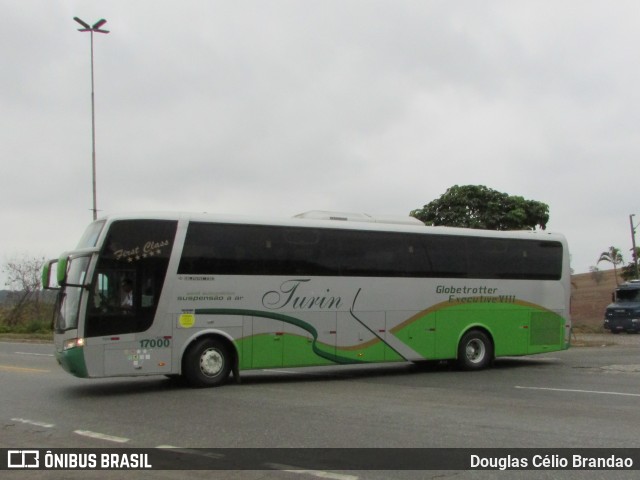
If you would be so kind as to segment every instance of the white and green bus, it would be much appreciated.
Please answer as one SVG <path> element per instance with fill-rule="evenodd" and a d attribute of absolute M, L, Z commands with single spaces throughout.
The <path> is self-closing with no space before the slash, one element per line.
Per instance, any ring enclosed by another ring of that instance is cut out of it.
<path fill-rule="evenodd" d="M 192 386 L 216 386 L 245 369 L 442 360 L 456 360 L 463 369 L 475 370 L 489 366 L 495 357 L 525 355 L 567 349 L 570 341 L 570 273 L 567 243 L 562 235 L 536 232 L 501 232 L 425 226 L 416 220 L 311 212 L 283 221 L 195 214 L 146 214 L 110 216 L 90 223 L 77 248 L 46 264 L 42 276 L 46 288 L 59 288 L 54 320 L 55 354 L 62 368 L 79 377 L 104 377 L 150 375 L 183 376 Z"/>

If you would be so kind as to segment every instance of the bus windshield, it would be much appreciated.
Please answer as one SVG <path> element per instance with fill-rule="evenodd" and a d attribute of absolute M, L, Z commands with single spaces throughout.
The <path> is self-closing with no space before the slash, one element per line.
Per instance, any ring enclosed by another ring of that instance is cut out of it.
<path fill-rule="evenodd" d="M 77 328 L 79 315 L 80 302 L 89 263 L 91 256 L 81 256 L 69 260 L 68 264 L 67 285 L 60 291 L 55 313 L 54 326 L 56 332 L 62 332 L 70 329 Z"/>
<path fill-rule="evenodd" d="M 104 220 L 94 222 L 87 227 L 80 240 L 77 246 L 78 249 L 85 248 L 95 247 L 100 234 L 105 224 Z"/>

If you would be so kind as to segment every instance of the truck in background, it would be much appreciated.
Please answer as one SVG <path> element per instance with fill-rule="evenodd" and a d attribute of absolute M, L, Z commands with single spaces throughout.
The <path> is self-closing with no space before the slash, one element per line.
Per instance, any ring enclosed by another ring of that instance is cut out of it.
<path fill-rule="evenodd" d="M 640 332 L 640 280 L 633 280 L 618 286 L 612 294 L 612 303 L 607 306 L 605 311 L 604 328 L 615 334 L 625 331 L 628 333 L 635 333 Z"/>

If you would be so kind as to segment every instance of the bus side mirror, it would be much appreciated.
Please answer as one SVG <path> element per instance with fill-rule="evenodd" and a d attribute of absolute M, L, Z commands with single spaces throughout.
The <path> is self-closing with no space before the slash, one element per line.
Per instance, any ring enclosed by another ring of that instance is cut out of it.
<path fill-rule="evenodd" d="M 44 264 L 42 274 L 42 285 L 43 289 L 56 290 L 60 288 L 58 282 L 51 278 L 51 274 L 55 271 L 53 267 L 59 260 L 50 260 Z M 57 276 L 57 270 L 56 272 L 56 278 Z"/>
<path fill-rule="evenodd" d="M 67 270 L 69 258 L 68 256 L 62 256 L 57 261 L 57 269 L 56 276 L 58 285 L 63 286 L 66 284 L 67 278 Z"/>

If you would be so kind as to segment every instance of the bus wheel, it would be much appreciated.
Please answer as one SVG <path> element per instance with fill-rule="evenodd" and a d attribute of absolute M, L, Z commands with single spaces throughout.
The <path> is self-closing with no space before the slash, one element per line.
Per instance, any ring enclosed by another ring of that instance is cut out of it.
<path fill-rule="evenodd" d="M 183 373 L 189 384 L 195 387 L 212 387 L 220 385 L 228 378 L 231 368 L 231 357 L 226 346 L 219 340 L 210 338 L 206 338 L 199 341 L 192 346 L 185 355 L 183 362 Z"/>
<path fill-rule="evenodd" d="M 493 359 L 493 345 L 490 339 L 484 332 L 477 330 L 471 330 L 464 335 L 458 347 L 458 363 L 459 367 L 465 370 L 477 370 L 485 368 L 489 366 Z"/>

